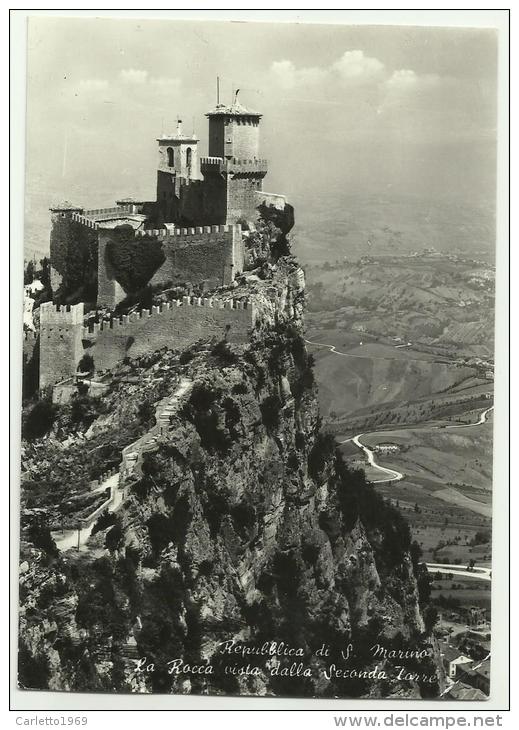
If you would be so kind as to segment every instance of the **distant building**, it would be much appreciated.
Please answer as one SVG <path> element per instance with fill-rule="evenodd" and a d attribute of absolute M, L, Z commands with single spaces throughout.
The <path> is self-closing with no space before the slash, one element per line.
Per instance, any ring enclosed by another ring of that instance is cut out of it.
<path fill-rule="evenodd" d="M 446 693 L 446 697 L 454 700 L 463 701 L 474 701 L 487 699 L 487 695 L 480 690 L 461 683 L 457 683 Z"/>
<path fill-rule="evenodd" d="M 459 677 L 464 683 L 482 691 L 487 695 L 490 693 L 490 660 L 488 659 L 470 666 L 460 666 L 459 671 Z"/>
<path fill-rule="evenodd" d="M 377 453 L 387 454 L 392 453 L 397 453 L 400 449 L 399 445 L 392 443 L 381 443 L 376 445 L 373 450 Z"/>
<path fill-rule="evenodd" d="M 448 677 L 452 679 L 456 678 L 460 666 L 465 665 L 469 665 L 473 663 L 473 659 L 464 654 L 456 647 L 442 642 L 440 645 L 440 653 L 443 665 Z"/>

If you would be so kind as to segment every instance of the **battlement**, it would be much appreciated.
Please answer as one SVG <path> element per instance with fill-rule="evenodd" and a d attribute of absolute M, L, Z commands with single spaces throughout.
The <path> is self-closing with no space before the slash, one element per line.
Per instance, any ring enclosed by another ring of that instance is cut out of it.
<path fill-rule="evenodd" d="M 135 203 L 127 203 L 107 208 L 83 210 L 83 214 L 85 217 L 92 218 L 103 217 L 107 215 L 117 214 L 130 213 L 134 212 L 134 209 L 137 204 Z"/>
<path fill-rule="evenodd" d="M 99 229 L 99 224 L 95 220 L 86 216 L 82 214 L 77 213 L 73 213 L 71 217 L 74 222 L 77 222 L 87 227 L 94 229 Z"/>
<path fill-rule="evenodd" d="M 207 156 L 209 157 L 201 157 L 200 160 L 201 165 L 207 166 L 210 165 L 218 165 L 223 164 L 224 160 L 220 157 L 211 157 Z"/>
<path fill-rule="evenodd" d="M 83 210 L 81 213 L 73 212 L 71 216 L 72 221 L 79 223 L 89 228 L 96 229 L 100 228 L 100 221 L 111 219 L 121 218 L 127 215 L 135 214 L 137 205 L 128 203 L 108 208 Z"/>
<path fill-rule="evenodd" d="M 149 236 L 163 238 L 197 236 L 209 236 L 213 234 L 229 233 L 237 228 L 241 231 L 240 225 L 214 225 L 210 226 L 183 228 L 173 228 L 170 226 L 167 228 L 158 229 L 138 230 L 134 232 L 137 237 L 145 237 Z"/>
<path fill-rule="evenodd" d="M 258 203 L 258 206 L 263 204 L 264 205 L 271 206 L 279 210 L 284 210 L 287 203 L 287 199 L 286 196 L 278 194 L 270 193 L 263 191 L 255 191 L 255 197 Z"/>
<path fill-rule="evenodd" d="M 117 319 L 105 320 L 92 324 L 87 327 L 83 327 L 82 334 L 83 339 L 91 339 L 92 335 L 96 336 L 100 333 L 107 330 L 118 331 L 140 320 L 146 320 L 149 318 L 179 307 L 202 307 L 219 310 L 246 310 L 250 308 L 251 304 L 249 300 L 245 298 L 240 298 L 224 299 L 213 297 L 203 297 L 185 296 L 180 300 L 175 300 L 156 306 L 152 306 L 151 310 L 145 309 L 125 315 Z"/>
<path fill-rule="evenodd" d="M 82 324 L 84 315 L 84 303 L 82 302 L 75 305 L 63 305 L 65 306 L 56 305 L 51 302 L 46 302 L 40 305 L 40 322 L 42 326 L 48 324 L 56 324 L 60 325 L 69 324 Z"/>
<path fill-rule="evenodd" d="M 201 169 L 206 168 L 211 168 L 220 172 L 247 172 L 266 173 L 268 169 L 268 163 L 267 159 L 248 158 L 239 158 L 235 157 L 227 158 L 213 157 L 201 157 Z"/>
<path fill-rule="evenodd" d="M 267 168 L 268 162 L 266 158 L 259 159 L 255 158 L 251 159 L 237 158 L 234 157 L 226 161 L 229 166 L 251 166 L 253 165 Z"/>

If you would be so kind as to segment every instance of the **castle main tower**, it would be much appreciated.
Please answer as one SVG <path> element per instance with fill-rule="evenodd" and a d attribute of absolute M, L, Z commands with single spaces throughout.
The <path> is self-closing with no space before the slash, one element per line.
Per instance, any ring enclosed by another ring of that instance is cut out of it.
<path fill-rule="evenodd" d="M 262 190 L 262 182 L 267 172 L 267 160 L 259 158 L 259 125 L 262 114 L 247 109 L 238 102 L 236 96 L 231 106 L 220 104 L 206 114 L 209 120 L 209 156 L 201 159 L 201 169 L 206 185 L 206 194 L 204 198 L 204 208 L 214 223 L 233 223 L 255 217 L 257 201 L 255 193 Z"/>

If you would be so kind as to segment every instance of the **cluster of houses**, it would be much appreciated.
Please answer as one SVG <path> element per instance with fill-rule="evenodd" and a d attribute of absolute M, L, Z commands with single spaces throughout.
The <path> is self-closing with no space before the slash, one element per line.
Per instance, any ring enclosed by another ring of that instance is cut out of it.
<path fill-rule="evenodd" d="M 440 642 L 440 652 L 447 679 L 452 683 L 449 688 L 447 694 L 454 699 L 486 699 L 490 692 L 490 659 L 488 654 L 486 659 L 476 660 L 464 653 L 457 647 L 445 642 Z"/>
<path fill-rule="evenodd" d="M 448 688 L 446 693 L 451 699 L 468 700 L 486 699 L 490 692 L 490 655 L 491 651 L 490 634 L 490 628 L 484 608 L 473 606 L 468 608 L 464 611 L 467 630 L 457 635 L 454 643 L 454 639 L 439 641 L 439 649 Z"/>

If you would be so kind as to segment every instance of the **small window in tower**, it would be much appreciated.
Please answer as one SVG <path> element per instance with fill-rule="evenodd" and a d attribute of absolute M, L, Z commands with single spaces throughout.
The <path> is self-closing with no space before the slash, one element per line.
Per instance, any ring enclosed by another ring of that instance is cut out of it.
<path fill-rule="evenodd" d="M 191 148 L 187 148 L 186 153 L 186 165 L 189 169 L 191 167 L 192 159 L 192 150 Z"/>
<path fill-rule="evenodd" d="M 174 166 L 174 152 L 173 148 L 169 147 L 167 149 L 168 163 L 169 168 Z"/>

